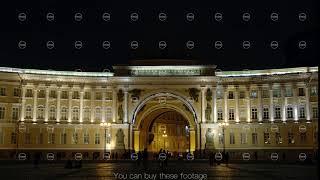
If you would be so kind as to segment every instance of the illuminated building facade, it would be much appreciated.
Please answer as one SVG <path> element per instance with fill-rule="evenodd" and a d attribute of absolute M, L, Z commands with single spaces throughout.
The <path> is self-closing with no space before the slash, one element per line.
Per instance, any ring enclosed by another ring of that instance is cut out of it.
<path fill-rule="evenodd" d="M 103 152 L 116 152 L 120 154 L 129 150 L 141 151 L 145 149 L 149 152 L 157 152 L 161 149 L 165 149 L 175 153 L 186 152 L 204 153 L 208 151 L 229 151 L 232 158 L 239 158 L 243 152 L 255 153 L 260 158 L 266 158 L 271 152 L 282 153 L 287 153 L 286 158 L 296 158 L 297 153 L 304 152 L 314 154 L 318 147 L 318 67 L 304 67 L 277 69 L 230 71 L 217 70 L 215 65 L 130 65 L 126 66 L 113 66 L 113 72 L 81 72 L 4 68 L 0 68 L 0 159 L 14 158 L 17 152 L 25 152 L 31 157 L 34 152 L 46 153 L 50 152 L 56 154 L 58 159 L 65 159 L 80 151 L 85 159 L 101 159 Z"/>

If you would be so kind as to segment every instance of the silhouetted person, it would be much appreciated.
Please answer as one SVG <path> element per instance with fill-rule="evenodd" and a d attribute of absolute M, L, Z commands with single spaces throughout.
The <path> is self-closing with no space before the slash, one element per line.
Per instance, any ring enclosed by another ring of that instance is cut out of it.
<path fill-rule="evenodd" d="M 282 155 L 282 160 L 286 161 L 284 160 L 286 160 L 286 155 L 284 151 Z"/>
<path fill-rule="evenodd" d="M 212 151 L 210 154 L 209 152 L 209 162 L 210 166 L 213 166 L 214 160 L 214 155 Z"/>
<path fill-rule="evenodd" d="M 115 156 L 116 161 L 118 158 L 118 153 L 116 151 Z"/>

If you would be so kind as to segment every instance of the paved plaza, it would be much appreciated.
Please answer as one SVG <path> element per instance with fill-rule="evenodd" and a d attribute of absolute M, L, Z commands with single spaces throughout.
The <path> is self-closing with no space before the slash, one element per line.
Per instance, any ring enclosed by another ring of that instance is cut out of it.
<path fill-rule="evenodd" d="M 33 164 L 23 163 L 16 164 L 10 163 L 9 164 L 1 163 L 0 166 L 1 179 L 5 180 L 22 179 L 28 179 L 32 180 L 37 179 L 52 180 L 56 179 L 77 180 L 92 180 L 97 179 L 101 180 L 124 179 L 184 179 L 188 180 L 203 179 L 215 179 L 219 180 L 230 179 L 243 179 L 241 180 L 257 179 L 261 180 L 266 179 L 306 179 L 310 180 L 314 179 L 318 179 L 317 165 L 280 164 L 264 163 L 251 164 L 244 163 L 228 165 L 224 164 L 212 166 L 205 162 L 169 162 L 167 166 L 163 168 L 159 167 L 159 164 L 155 162 L 150 162 L 146 165 L 141 164 L 138 166 L 137 164 L 128 162 L 123 162 L 119 163 L 83 163 L 81 168 L 65 169 L 63 163 L 56 163 L 52 164 L 42 163 L 36 169 Z"/>

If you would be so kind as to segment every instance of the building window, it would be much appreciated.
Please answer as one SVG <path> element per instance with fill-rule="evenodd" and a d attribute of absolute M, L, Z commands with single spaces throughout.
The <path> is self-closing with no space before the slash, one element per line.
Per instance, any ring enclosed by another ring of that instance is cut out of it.
<path fill-rule="evenodd" d="M 235 136 L 233 132 L 230 132 L 230 144 L 235 144 Z"/>
<path fill-rule="evenodd" d="M 240 138 L 241 144 L 247 144 L 247 134 L 245 133 L 240 133 Z"/>
<path fill-rule="evenodd" d="M 229 120 L 234 120 L 234 109 L 229 109 Z"/>
<path fill-rule="evenodd" d="M 4 134 L 1 128 L 0 130 L 0 144 L 4 144 Z"/>
<path fill-rule="evenodd" d="M 0 107 L 0 118 L 1 120 L 5 118 L 5 107 Z"/>
<path fill-rule="evenodd" d="M 31 144 L 31 134 L 29 133 L 25 133 L 25 141 L 24 139 L 25 143 L 26 144 Z"/>
<path fill-rule="evenodd" d="M 83 111 L 83 120 L 85 121 L 89 121 L 90 119 L 90 108 L 86 107 L 85 107 Z"/>
<path fill-rule="evenodd" d="M 288 108 L 287 106 L 287 118 L 289 119 L 293 118 L 293 109 L 290 105 Z"/>
<path fill-rule="evenodd" d="M 31 89 L 27 89 L 26 91 L 26 95 L 24 96 L 29 97 L 33 97 L 33 90 Z"/>
<path fill-rule="evenodd" d="M 223 113 L 222 109 L 218 109 L 217 114 L 217 120 L 223 120 Z"/>
<path fill-rule="evenodd" d="M 112 108 L 111 107 L 107 107 L 106 110 L 106 121 L 112 121 Z"/>
<path fill-rule="evenodd" d="M 95 119 L 96 121 L 100 121 L 102 116 L 101 109 L 102 108 L 99 107 L 95 108 Z"/>
<path fill-rule="evenodd" d="M 95 144 L 100 144 L 100 134 L 99 133 L 95 133 Z"/>
<path fill-rule="evenodd" d="M 2 87 L 0 89 L 0 96 L 6 96 L 6 88 Z"/>
<path fill-rule="evenodd" d="M 18 107 L 13 107 L 12 110 L 12 120 L 18 120 L 20 115 L 20 112 Z"/>
<path fill-rule="evenodd" d="M 102 100 L 102 93 L 100 92 L 96 92 L 95 95 L 95 99 L 98 100 Z"/>
<path fill-rule="evenodd" d="M 55 134 L 53 133 L 49 133 L 48 136 L 48 144 L 55 144 Z"/>
<path fill-rule="evenodd" d="M 273 92 L 273 97 L 277 98 L 282 96 L 281 95 L 280 89 L 274 89 Z"/>
<path fill-rule="evenodd" d="M 11 134 L 11 144 L 16 144 L 17 138 L 17 134 L 13 132 Z"/>
<path fill-rule="evenodd" d="M 87 100 L 91 98 L 91 93 L 89 92 L 85 92 L 84 95 L 84 99 L 88 99 Z"/>
<path fill-rule="evenodd" d="M 228 94 L 228 99 L 234 99 L 234 95 L 233 91 L 229 91 Z"/>
<path fill-rule="evenodd" d="M 25 112 L 26 110 L 26 114 L 25 119 L 32 119 L 32 109 L 31 105 L 27 105 L 26 108 Z"/>
<path fill-rule="evenodd" d="M 300 106 L 299 109 L 299 118 L 305 118 L 305 107 L 304 106 Z"/>
<path fill-rule="evenodd" d="M 276 133 L 275 136 L 276 140 L 276 144 L 282 144 L 282 138 L 280 133 Z"/>
<path fill-rule="evenodd" d="M 83 137 L 84 139 L 84 144 L 89 144 L 89 133 L 86 132 L 86 134 L 85 132 L 83 136 L 85 137 Z"/>
<path fill-rule="evenodd" d="M 318 118 L 318 107 L 313 107 L 312 110 L 312 117 L 314 118 Z"/>
<path fill-rule="evenodd" d="M 278 106 L 276 106 L 275 109 L 275 119 L 281 119 L 281 108 Z"/>
<path fill-rule="evenodd" d="M 262 97 L 265 98 L 269 98 L 269 90 L 263 90 L 262 93 Z"/>
<path fill-rule="evenodd" d="M 311 89 L 311 96 L 317 96 L 318 94 L 318 90 L 317 86 L 312 86 Z"/>
<path fill-rule="evenodd" d="M 79 108 L 78 107 L 74 107 L 72 110 L 72 120 L 79 120 Z"/>
<path fill-rule="evenodd" d="M 270 133 L 266 132 L 264 134 L 264 143 L 266 144 L 270 144 Z"/>
<path fill-rule="evenodd" d="M 288 135 L 288 144 L 294 144 L 295 143 L 294 138 L 294 134 L 291 132 L 289 132 Z"/>
<path fill-rule="evenodd" d="M 43 133 L 40 133 L 37 139 L 38 144 L 43 144 Z"/>
<path fill-rule="evenodd" d="M 245 92 L 244 91 L 240 91 L 239 93 L 239 97 L 240 99 L 244 99 L 245 97 Z"/>
<path fill-rule="evenodd" d="M 72 138 L 72 144 L 78 144 L 78 133 L 74 132 L 76 133 L 73 133 Z"/>
<path fill-rule="evenodd" d="M 286 97 L 292 97 L 293 96 L 293 92 L 291 87 L 286 87 L 285 90 L 286 95 L 285 93 Z"/>
<path fill-rule="evenodd" d="M 219 133 L 218 136 L 219 144 L 223 144 L 224 140 L 223 134 Z"/>
<path fill-rule="evenodd" d="M 250 93 L 250 98 L 257 98 L 258 94 L 257 96 L 257 91 L 256 90 L 252 90 Z"/>
<path fill-rule="evenodd" d="M 257 108 L 252 108 L 251 111 L 251 119 L 257 119 Z"/>
<path fill-rule="evenodd" d="M 263 109 L 263 119 L 269 119 L 269 108 L 265 107 Z"/>
<path fill-rule="evenodd" d="M 49 97 L 52 98 L 56 98 L 57 96 L 56 91 L 55 90 L 51 90 L 49 94 Z"/>
<path fill-rule="evenodd" d="M 258 137 L 257 133 L 252 133 L 252 144 L 258 144 Z"/>
<path fill-rule="evenodd" d="M 52 120 L 56 120 L 56 108 L 53 106 L 50 107 L 49 115 L 49 119 Z"/>
<path fill-rule="evenodd" d="M 306 143 L 306 133 L 300 133 L 300 143 L 302 144 Z"/>
<path fill-rule="evenodd" d="M 305 89 L 303 88 L 298 88 L 298 96 L 305 96 Z"/>
<path fill-rule="evenodd" d="M 62 107 L 61 110 L 60 119 L 63 120 L 67 120 L 67 113 L 68 109 L 66 107 Z"/>
<path fill-rule="evenodd" d="M 72 95 L 72 99 L 79 99 L 80 95 L 79 97 L 79 92 L 78 91 L 74 91 Z"/>
<path fill-rule="evenodd" d="M 217 90 L 217 99 L 223 99 L 223 94 L 222 90 Z"/>
<path fill-rule="evenodd" d="M 45 90 L 38 90 L 38 95 L 37 93 L 38 98 L 45 98 Z"/>
<path fill-rule="evenodd" d="M 61 99 L 68 99 L 68 92 L 66 91 L 62 91 L 61 94 Z"/>
<path fill-rule="evenodd" d="M 21 89 L 19 88 L 14 88 L 13 95 L 15 97 L 20 97 L 21 95 Z"/>
<path fill-rule="evenodd" d="M 44 114 L 45 108 L 42 106 L 38 106 L 37 111 L 37 119 L 44 119 Z"/>
<path fill-rule="evenodd" d="M 106 92 L 106 100 L 112 100 L 112 93 L 113 92 L 110 91 Z"/>
<path fill-rule="evenodd" d="M 67 134 L 65 133 L 61 133 L 61 144 L 66 144 L 67 142 Z"/>

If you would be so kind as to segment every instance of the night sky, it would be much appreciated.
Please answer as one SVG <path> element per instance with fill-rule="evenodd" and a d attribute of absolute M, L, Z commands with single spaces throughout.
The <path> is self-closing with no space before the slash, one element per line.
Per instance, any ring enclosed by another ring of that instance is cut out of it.
<path fill-rule="evenodd" d="M 210 1 L 210 3 L 192 2 L 160 1 L 147 3 L 137 2 L 91 0 L 85 4 L 80 1 L 56 1 L 42 0 L 44 1 L 32 2 L 10 1 L 10 4 L 1 3 L 0 20 L 0 66 L 9 67 L 67 70 L 74 70 L 79 68 L 85 71 L 99 71 L 114 64 L 125 64 L 135 59 L 151 59 L 155 61 L 159 59 L 189 59 L 198 60 L 200 64 L 215 64 L 222 70 L 258 69 L 303 66 L 314 66 L 318 64 L 320 46 L 318 33 L 320 32 L 319 4 L 315 0 L 293 1 L 289 0 L 247 1 Z M 184 16 L 189 12 L 195 13 L 195 21 L 188 22 Z M 80 12 L 85 16 L 81 22 L 74 21 L 75 12 Z M 219 22 L 214 20 L 214 15 L 217 11 L 223 13 L 223 20 Z M 270 19 L 271 12 L 279 12 L 279 19 L 276 23 Z M 101 17 L 104 12 L 111 13 L 111 20 L 107 22 L 103 21 Z M 157 16 L 161 12 L 166 13 L 168 17 L 165 22 L 159 21 Z M 250 21 L 246 22 L 241 19 L 244 12 L 248 12 L 252 15 Z M 47 21 L 46 16 L 47 12 L 53 12 L 56 19 L 52 22 Z M 74 48 L 74 43 L 77 39 L 83 42 L 83 48 L 79 50 Z M 139 15 L 139 20 L 135 22 L 130 21 L 130 15 L 136 11 Z M 298 21 L 298 15 L 304 11 L 307 15 L 307 20 L 303 22 Z M 111 41 L 111 49 L 103 49 L 101 43 L 106 40 Z M 139 42 L 139 48 L 134 50 L 130 49 L 130 42 L 135 40 Z M 26 21 L 20 22 L 17 15 L 24 11 L 27 15 Z M 186 48 L 185 43 L 190 40 L 195 42 L 195 47 L 191 50 Z M 241 42 L 245 40 L 251 41 L 250 49 L 243 49 Z M 279 47 L 275 50 L 269 47 L 270 41 L 279 41 Z M 167 48 L 163 50 L 158 48 L 158 41 L 167 41 Z M 26 41 L 28 46 L 24 49 L 18 49 L 18 42 L 22 40 Z M 215 49 L 214 44 L 216 40 L 223 41 L 223 49 Z M 46 44 L 49 40 L 54 41 L 55 47 L 51 50 L 47 49 Z M 303 39 L 307 44 L 306 49 L 299 49 L 298 44 Z"/>

